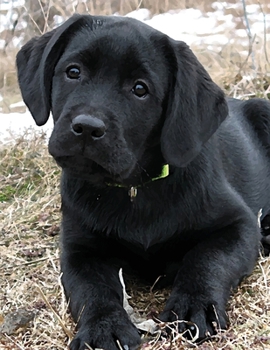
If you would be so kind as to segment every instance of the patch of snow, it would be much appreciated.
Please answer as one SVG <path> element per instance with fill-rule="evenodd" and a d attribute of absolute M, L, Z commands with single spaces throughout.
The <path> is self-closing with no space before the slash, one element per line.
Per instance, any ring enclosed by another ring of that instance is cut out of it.
<path fill-rule="evenodd" d="M 0 50 L 3 50 L 5 48 L 6 42 L 4 39 L 0 39 Z M 1 22 L 1 18 L 0 20 Z"/>
<path fill-rule="evenodd" d="M 221 2 L 219 1 L 217 2 L 213 2 L 211 6 L 214 10 L 219 11 L 223 11 L 224 7 L 226 7 L 229 5 L 225 2 Z"/>
<path fill-rule="evenodd" d="M 53 20 L 54 18 L 54 24 L 56 27 L 60 25 L 64 22 L 64 18 L 63 17 L 58 15 L 54 15 Z"/>
<path fill-rule="evenodd" d="M 244 17 L 240 15 L 243 13 L 243 6 L 241 0 L 233 4 L 224 1 L 216 1 L 212 3 L 213 12 L 202 13 L 199 9 L 174 10 L 163 14 L 156 15 L 151 18 L 151 12 L 147 9 L 140 9 L 129 13 L 125 16 L 135 18 L 146 23 L 156 29 L 166 34 L 176 40 L 181 40 L 194 47 L 201 47 L 215 52 L 219 52 L 229 43 L 239 47 L 238 53 L 246 55 L 248 50 L 249 44 L 248 34 L 246 29 L 236 29 L 236 25 L 242 22 L 245 23 Z M 51 117 L 45 126 L 41 127 L 36 126 L 28 110 L 26 113 L 20 113 L 0 114 L 0 121 L 1 125 L 0 136 L 0 140 L 9 139 L 24 132 L 25 129 L 31 127 L 35 130 L 41 130 L 45 132 L 49 135 L 53 127 L 53 123 Z M 265 18 L 258 4 L 246 5 L 252 36 L 256 35 L 254 43 L 254 49 L 257 42 L 263 43 L 264 27 L 266 24 L 267 34 L 267 41 L 270 41 L 270 14 L 265 12 Z M 24 0 L 16 0 L 10 1 L 4 0 L 0 0 L 0 10 L 6 10 L 8 14 L 4 15 L 0 14 L 0 32 L 10 27 L 16 18 L 12 12 L 12 8 L 24 5 Z M 23 41 L 23 34 L 19 37 L 14 36 L 11 42 L 12 47 L 20 47 Z M 62 16 L 54 16 L 55 27 L 59 25 L 65 20 Z M 239 17 L 234 17 L 226 12 L 230 8 L 239 12 Z M 0 49 L 5 47 L 5 40 L 0 40 Z M 21 29 L 26 27 L 26 21 L 20 21 Z M 22 101 L 19 105 L 15 104 L 10 107 L 13 108 L 23 105 Z"/>
<path fill-rule="evenodd" d="M 9 107 L 12 109 L 13 108 L 21 107 L 25 107 L 25 105 L 23 101 L 19 101 L 19 102 L 11 104 L 10 105 Z"/>
<path fill-rule="evenodd" d="M 126 17 L 134 18 L 139 20 L 141 21 L 145 21 L 150 19 L 151 13 L 148 9 L 142 8 L 135 11 L 129 12 L 131 13 L 126 14 Z"/>
<path fill-rule="evenodd" d="M 48 121 L 44 126 L 40 127 L 36 125 L 29 111 L 28 111 L 24 113 L 18 113 L 0 114 L 0 123 L 1 127 L 0 134 L 0 141 L 4 143 L 8 143 L 17 137 L 25 133 L 30 128 L 34 132 L 44 132 L 48 138 L 53 128 L 53 122 L 51 116 Z"/>
<path fill-rule="evenodd" d="M 1 1 L 0 2 L 0 11 L 7 11 L 13 8 L 15 8 L 20 7 L 25 5 L 25 1 L 23 0 L 13 0 L 11 1 L 7 0 L 3 0 Z"/>

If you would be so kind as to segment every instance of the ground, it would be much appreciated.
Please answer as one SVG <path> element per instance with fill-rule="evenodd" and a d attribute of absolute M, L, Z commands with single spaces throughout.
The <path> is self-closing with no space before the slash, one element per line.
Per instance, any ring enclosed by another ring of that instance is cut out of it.
<path fill-rule="evenodd" d="M 75 332 L 75 326 L 68 312 L 68 308 L 60 281 L 59 258 L 60 205 L 59 184 L 60 170 L 47 152 L 47 136 L 32 129 L 16 137 L 10 137 L 11 142 L 4 142 L 1 132 L 6 132 L 7 121 L 13 119 L 12 128 L 17 127 L 21 120 L 28 120 L 24 114 L 15 115 L 1 114 L 0 146 L 0 305 L 0 350 L 45 350 L 50 349 L 55 350 L 66 349 Z M 188 344 L 180 334 L 173 334 L 173 339 L 146 337 L 142 348 L 157 350 L 197 348 L 201 350 L 212 349 L 239 349 L 265 350 L 270 349 L 270 258 L 261 256 L 251 276 L 244 280 L 239 288 L 234 292 L 227 309 L 230 321 L 228 330 L 218 334 L 214 340 L 200 345 Z M 212 77 L 229 95 L 243 99 L 255 97 L 270 98 L 270 81 L 269 46 L 263 35 L 254 37 L 249 51 L 245 39 L 241 45 L 230 39 L 227 44 L 217 42 L 221 37 L 215 36 L 217 45 L 212 48 L 205 42 L 209 39 L 211 47 L 214 38 L 211 31 L 201 44 L 191 44 L 192 48 Z M 156 316 L 166 300 L 170 290 L 155 291 L 131 281 L 127 286 L 127 291 L 131 296 L 130 303 L 142 316 L 149 317 Z M 16 78 L 14 63 L 15 52 L 10 50 L 2 62 L 12 65 L 3 66 L 3 81 L 0 85 L 0 92 L 3 97 L 0 106 L 3 112 L 15 111 L 17 107 L 21 111 L 25 110 L 25 106 L 10 106 L 21 99 L 16 85 L 8 85 L 7 73 L 11 72 L 14 82 Z M 227 28 L 225 24 L 229 22 L 228 17 L 222 17 L 222 22 L 225 26 L 221 34 L 233 38 L 237 36 L 235 31 Z M 244 19 L 237 12 L 233 19 L 240 17 L 245 30 Z M 166 31 L 172 18 L 167 16 Z M 152 24 L 157 25 L 161 17 L 157 17 Z M 263 26 L 264 22 L 260 20 L 254 24 Z M 196 20 L 199 29 L 205 27 Z M 217 22 L 213 27 L 218 27 L 221 23 Z M 268 6 L 268 0 L 261 2 Z M 224 8 L 224 2 L 215 2 L 221 4 Z M 257 31 L 252 26 L 253 34 Z M 210 19 L 212 15 L 208 15 L 208 24 Z M 269 14 L 269 6 L 265 11 Z"/>
<path fill-rule="evenodd" d="M 1 183 L 0 196 L 0 289 L 0 325 L 0 349 L 55 350 L 65 349 L 75 332 L 75 328 L 67 310 L 67 305 L 59 279 L 59 237 L 60 207 L 59 184 L 60 170 L 47 152 L 46 139 L 43 134 L 34 134 L 17 138 L 15 143 L 4 144 L 0 145 L 0 179 Z M 230 320 L 230 326 L 228 330 L 217 335 L 216 340 L 196 346 L 200 349 L 270 349 L 270 258 L 261 256 L 251 276 L 247 278 L 235 292 L 228 306 L 228 313 Z M 155 316 L 162 307 L 170 290 L 154 291 L 136 283 L 130 283 L 127 290 L 132 297 L 130 302 L 140 314 L 147 317 Z M 189 347 L 179 334 L 174 334 L 173 340 L 145 338 L 143 349 L 181 349 Z"/>

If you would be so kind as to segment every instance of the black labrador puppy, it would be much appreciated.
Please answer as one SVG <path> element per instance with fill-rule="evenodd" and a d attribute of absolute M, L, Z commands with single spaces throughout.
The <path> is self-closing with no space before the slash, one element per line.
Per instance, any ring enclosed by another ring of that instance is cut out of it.
<path fill-rule="evenodd" d="M 61 258 L 62 280 L 74 320 L 78 323 L 78 332 L 70 345 L 71 350 L 85 350 L 85 344 L 108 350 L 118 350 L 117 339 L 124 349 L 136 349 L 140 343 L 140 335 L 123 308 L 123 294 L 119 276 L 119 268 L 136 270 L 140 276 L 152 283 L 161 275 L 160 284 L 173 283 L 172 292 L 160 317 L 163 321 L 186 320 L 199 326 L 199 340 L 214 333 L 216 327 L 225 329 L 227 322 L 225 307 L 232 289 L 238 285 L 243 277 L 251 273 L 258 255 L 261 235 L 257 220 L 259 210 L 265 218 L 270 209 L 270 102 L 258 99 L 244 102 L 225 98 L 223 92 L 213 81 L 186 44 L 171 38 L 134 19 L 83 15 L 75 15 L 58 28 L 28 42 L 19 52 L 17 58 L 18 76 L 23 98 L 38 125 L 44 125 L 52 111 L 54 127 L 49 143 L 49 151 L 63 170 L 61 186 L 62 200 L 62 251 Z M 179 321 L 180 332 L 186 326 Z"/>

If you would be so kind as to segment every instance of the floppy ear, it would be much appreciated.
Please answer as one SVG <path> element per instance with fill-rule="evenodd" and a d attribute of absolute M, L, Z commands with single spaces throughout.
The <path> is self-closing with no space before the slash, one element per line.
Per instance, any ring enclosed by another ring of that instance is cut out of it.
<path fill-rule="evenodd" d="M 18 79 L 23 99 L 30 111 L 37 125 L 44 125 L 48 119 L 50 111 L 51 105 L 50 97 L 51 93 L 51 85 L 55 67 L 65 48 L 73 34 L 84 24 L 89 23 L 90 16 L 74 15 L 62 25 L 55 29 L 39 37 L 34 38 L 24 45 L 17 55 L 16 61 L 18 74 Z"/>
<path fill-rule="evenodd" d="M 186 44 L 183 42 L 177 42 L 170 39 L 170 64 L 170 69 L 174 75 L 173 89 L 169 92 L 168 107 L 166 117 L 161 136 L 161 150 L 166 161 L 170 164 L 179 167 L 184 167 L 199 154 L 204 143 L 211 137 L 228 114 L 228 108 L 223 91 L 213 82 L 209 75 Z"/>

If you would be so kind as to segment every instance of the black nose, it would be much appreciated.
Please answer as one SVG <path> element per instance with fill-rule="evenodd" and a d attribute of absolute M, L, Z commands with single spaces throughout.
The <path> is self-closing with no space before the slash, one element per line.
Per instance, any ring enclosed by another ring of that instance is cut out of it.
<path fill-rule="evenodd" d="M 102 138 L 105 134 L 106 127 L 103 121 L 95 117 L 93 117 L 89 115 L 79 115 L 73 119 L 71 125 L 71 129 L 73 133 L 77 136 L 81 136 L 92 137 L 92 139 L 97 139 Z"/>

